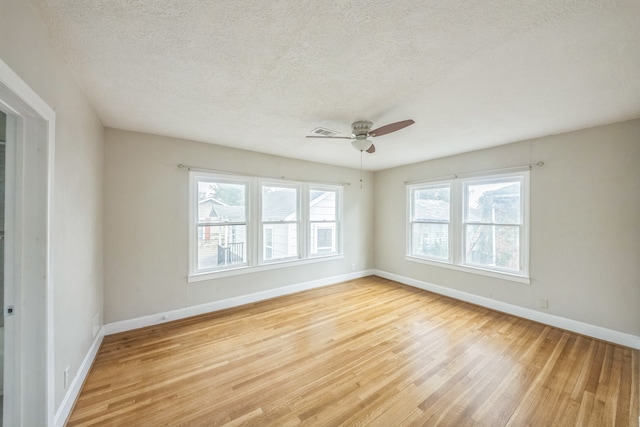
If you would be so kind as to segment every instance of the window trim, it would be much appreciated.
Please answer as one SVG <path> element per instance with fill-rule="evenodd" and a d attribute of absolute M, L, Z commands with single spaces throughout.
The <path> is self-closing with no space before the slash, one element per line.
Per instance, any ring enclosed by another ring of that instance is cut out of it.
<path fill-rule="evenodd" d="M 407 191 L 406 249 L 405 260 L 460 271 L 522 283 L 530 284 L 529 270 L 530 214 L 530 174 L 528 168 L 515 171 L 507 172 L 468 174 L 463 177 L 453 176 L 455 177 L 407 183 L 406 187 Z M 520 246 L 521 258 L 520 256 L 521 270 L 517 272 L 508 270 L 487 268 L 480 265 L 466 263 L 465 256 L 464 226 L 465 204 L 464 186 L 469 183 L 481 181 L 492 181 L 507 180 L 514 177 L 520 177 L 522 184 L 521 189 L 522 229 Z M 445 260 L 418 256 L 412 253 L 412 225 L 413 191 L 418 188 L 431 188 L 445 185 L 451 183 L 450 208 L 450 229 L 449 240 L 450 260 Z"/>
<path fill-rule="evenodd" d="M 318 183 L 247 176 L 213 171 L 191 170 L 189 174 L 188 241 L 189 246 L 187 283 L 197 282 L 237 275 L 326 261 L 344 259 L 342 239 L 342 207 L 343 187 L 339 184 Z M 246 263 L 202 271 L 198 270 L 197 230 L 198 226 L 198 198 L 197 183 L 203 178 L 219 182 L 246 183 L 245 199 L 246 213 Z M 263 260 L 263 227 L 261 207 L 263 185 L 296 188 L 298 192 L 298 256 L 275 260 Z M 336 191 L 336 252 L 328 254 L 310 255 L 310 192 L 317 189 Z"/>

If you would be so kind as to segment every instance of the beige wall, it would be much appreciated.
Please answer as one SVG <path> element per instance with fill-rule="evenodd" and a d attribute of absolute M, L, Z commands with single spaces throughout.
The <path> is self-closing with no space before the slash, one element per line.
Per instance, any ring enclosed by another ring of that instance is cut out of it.
<path fill-rule="evenodd" d="M 103 126 L 63 62 L 50 44 L 47 28 L 25 0 L 3 0 L 0 9 L 0 58 L 46 102 L 56 113 L 55 160 L 53 189 L 53 209 L 51 221 L 51 252 L 54 307 L 54 349 L 55 399 L 56 411 L 65 394 L 62 379 L 64 369 L 69 365 L 71 377 L 75 375 L 93 340 L 92 321 L 94 314 L 102 312 L 102 196 Z M 24 409 L 30 414 L 37 414 L 44 409 L 31 406 Z"/>
<path fill-rule="evenodd" d="M 375 267 L 380 270 L 563 317 L 639 336 L 640 332 L 640 195 L 640 119 L 506 145 L 379 172 L 375 174 Z M 530 260 L 531 284 L 527 285 L 411 262 L 405 260 L 406 223 L 405 182 L 462 173 L 509 167 L 539 161 L 546 163 L 541 167 L 534 167 L 531 172 L 531 255 Z M 539 299 L 549 299 L 549 310 L 539 309 Z"/>
<path fill-rule="evenodd" d="M 361 190 L 359 184 L 360 172 L 355 170 L 295 160 L 202 143 L 107 128 L 105 143 L 105 323 L 130 319 L 290 285 L 351 273 L 353 263 L 356 271 L 373 268 L 372 229 L 372 173 L 365 173 L 365 187 Z M 278 177 L 307 181 L 353 183 L 344 187 L 344 259 L 302 265 L 187 284 L 188 260 L 188 173 L 176 167 L 179 163 L 217 170 L 257 176 Z"/>
<path fill-rule="evenodd" d="M 56 111 L 54 198 L 51 228 L 55 341 L 55 406 L 63 399 L 62 372 L 69 365 L 73 377 L 93 340 L 92 321 L 96 313 L 108 323 L 351 272 L 352 263 L 357 271 L 374 268 L 537 310 L 539 299 L 549 299 L 548 313 L 640 336 L 640 187 L 640 120 L 527 141 L 374 173 L 365 173 L 365 189 L 359 190 L 359 171 L 259 154 L 200 143 L 110 129 L 106 131 L 50 42 L 46 27 L 25 0 L 2 0 L 0 19 L 0 57 Z M 187 174 L 176 167 L 177 162 L 256 175 L 279 176 L 312 181 L 347 181 L 354 184 L 345 188 L 345 259 L 187 284 Z M 546 164 L 531 171 L 531 285 L 524 285 L 405 261 L 405 181 L 512 166 L 541 160 Z M 103 214 L 105 233 L 103 258 Z M 103 300 L 103 260 L 105 288 Z M 26 408 L 36 413 L 42 409 Z"/>

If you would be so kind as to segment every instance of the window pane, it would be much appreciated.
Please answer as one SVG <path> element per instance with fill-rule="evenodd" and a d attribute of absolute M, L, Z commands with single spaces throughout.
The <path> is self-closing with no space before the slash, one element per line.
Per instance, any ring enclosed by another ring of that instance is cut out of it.
<path fill-rule="evenodd" d="M 449 247 L 448 224 L 430 223 L 414 223 L 412 226 L 411 254 L 413 255 L 446 260 L 449 258 Z"/>
<path fill-rule="evenodd" d="M 287 224 L 268 224 L 263 226 L 263 260 L 275 260 L 296 257 L 298 256 L 297 223 L 289 223 Z"/>
<path fill-rule="evenodd" d="M 521 183 L 518 179 L 514 181 L 505 181 L 489 183 L 468 184 L 466 187 L 467 206 L 466 217 L 467 222 L 497 223 L 500 224 L 521 224 Z"/>
<path fill-rule="evenodd" d="M 520 226 L 471 225 L 466 225 L 466 240 L 465 257 L 466 263 L 481 266 L 492 267 L 507 270 L 520 271 Z"/>
<path fill-rule="evenodd" d="M 202 180 L 198 182 L 198 223 L 244 222 L 246 218 L 245 196 L 246 184 L 234 184 L 206 181 Z"/>
<path fill-rule="evenodd" d="M 336 191 L 314 190 L 310 190 L 310 221 L 336 221 Z"/>
<path fill-rule="evenodd" d="M 330 223 L 324 222 L 322 223 L 312 223 L 310 226 L 310 255 L 324 255 L 338 252 L 337 251 L 336 246 L 336 223 Z"/>
<path fill-rule="evenodd" d="M 332 230 L 330 229 L 323 228 L 317 230 L 317 243 L 319 248 L 324 248 L 331 247 L 333 242 L 332 235 Z"/>
<path fill-rule="evenodd" d="M 262 186 L 262 221 L 297 221 L 297 190 L 293 188 L 270 186 Z"/>
<path fill-rule="evenodd" d="M 230 225 L 226 226 L 197 226 L 198 238 L 197 261 L 198 269 L 208 269 L 237 264 L 242 264 L 246 262 L 246 225 Z"/>
<path fill-rule="evenodd" d="M 416 190 L 413 191 L 413 205 L 412 220 L 417 221 L 423 220 L 440 221 L 449 221 L 450 217 L 450 189 L 447 185 L 446 187 L 429 188 Z"/>

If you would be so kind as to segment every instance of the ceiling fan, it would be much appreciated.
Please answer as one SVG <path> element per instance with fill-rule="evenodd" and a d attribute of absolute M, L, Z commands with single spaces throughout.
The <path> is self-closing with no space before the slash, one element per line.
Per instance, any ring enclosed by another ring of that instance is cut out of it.
<path fill-rule="evenodd" d="M 347 139 L 352 140 L 351 145 L 360 152 L 375 153 L 375 147 L 372 142 L 367 138 L 372 137 L 376 137 L 388 134 L 402 129 L 415 123 L 412 119 L 393 123 L 371 130 L 372 122 L 368 121 L 357 121 L 352 124 L 352 136 L 348 137 L 342 136 L 334 136 L 338 133 L 336 132 L 321 128 L 317 128 L 312 132 L 319 133 L 322 135 L 308 135 L 307 138 L 343 139 Z"/>

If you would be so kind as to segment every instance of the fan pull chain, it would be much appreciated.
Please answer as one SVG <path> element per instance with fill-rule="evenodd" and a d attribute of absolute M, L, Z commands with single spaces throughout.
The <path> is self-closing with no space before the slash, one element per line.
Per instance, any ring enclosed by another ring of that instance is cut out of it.
<path fill-rule="evenodd" d="M 360 154 L 361 154 L 360 163 L 360 187 L 362 190 L 363 186 L 363 152 L 361 149 Z"/>

